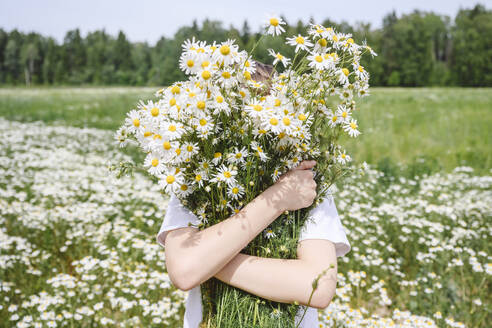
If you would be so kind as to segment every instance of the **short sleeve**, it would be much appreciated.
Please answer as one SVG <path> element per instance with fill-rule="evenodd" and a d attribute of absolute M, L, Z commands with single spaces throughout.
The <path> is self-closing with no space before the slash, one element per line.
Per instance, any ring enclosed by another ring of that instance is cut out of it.
<path fill-rule="evenodd" d="M 342 225 L 332 196 L 328 195 L 315 207 L 308 213 L 310 217 L 305 222 L 300 231 L 299 241 L 307 239 L 326 239 L 331 241 L 335 244 L 336 254 L 337 257 L 343 256 L 350 251 L 351 247 L 346 235 L 345 229 Z"/>
<path fill-rule="evenodd" d="M 188 224 L 191 223 L 195 225 L 199 225 L 199 220 L 197 216 L 184 206 L 181 204 L 180 200 L 176 197 L 174 193 L 171 193 L 166 212 L 162 223 L 159 231 L 156 237 L 157 242 L 163 247 L 165 247 L 164 244 L 166 236 L 168 231 L 179 228 L 184 227 L 188 227 Z"/>

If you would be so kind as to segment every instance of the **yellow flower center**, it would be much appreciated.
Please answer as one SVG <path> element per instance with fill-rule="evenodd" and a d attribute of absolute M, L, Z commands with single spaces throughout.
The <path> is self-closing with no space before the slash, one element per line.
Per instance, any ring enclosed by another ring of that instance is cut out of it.
<path fill-rule="evenodd" d="M 176 131 L 176 126 L 172 124 L 171 124 L 168 129 L 169 131 L 174 132 Z"/>
<path fill-rule="evenodd" d="M 201 126 L 203 126 L 207 124 L 207 120 L 202 118 L 199 122 Z"/>
<path fill-rule="evenodd" d="M 197 95 L 193 92 L 190 92 L 188 95 L 189 98 L 193 98 Z"/>
<path fill-rule="evenodd" d="M 144 133 L 144 137 L 147 137 L 151 135 L 153 133 L 149 131 L 145 131 Z"/>
<path fill-rule="evenodd" d="M 302 36 L 299 36 L 295 39 L 296 43 L 300 44 L 304 44 L 305 40 L 304 39 Z"/>
<path fill-rule="evenodd" d="M 174 106 L 176 103 L 176 99 L 175 98 L 171 98 L 169 102 L 170 107 L 171 106 Z"/>
<path fill-rule="evenodd" d="M 250 67 L 250 62 L 249 61 L 245 61 L 245 67 Z"/>
<path fill-rule="evenodd" d="M 184 184 L 180 186 L 181 190 L 186 191 L 188 188 L 188 186 Z"/>
<path fill-rule="evenodd" d="M 201 65 L 203 69 L 204 68 L 207 67 L 211 64 L 210 63 L 209 61 L 203 61 Z"/>
<path fill-rule="evenodd" d="M 205 109 L 205 102 L 203 101 L 199 101 L 197 104 L 197 108 L 201 110 Z"/>
<path fill-rule="evenodd" d="M 227 45 L 222 45 L 220 48 L 220 53 L 225 56 L 229 54 L 230 52 L 230 47 Z"/>
<path fill-rule="evenodd" d="M 281 103 L 280 99 L 275 99 L 275 106 L 277 107 L 281 105 Z"/>
<path fill-rule="evenodd" d="M 226 79 L 229 79 L 231 76 L 232 75 L 228 72 L 226 71 L 222 73 L 222 77 Z"/>
<path fill-rule="evenodd" d="M 217 96 L 216 99 L 217 103 L 222 103 L 224 100 L 225 99 L 221 96 Z"/>
<path fill-rule="evenodd" d="M 237 153 L 236 155 L 235 153 L 235 157 L 238 159 L 242 157 L 242 154 L 241 153 Z"/>
<path fill-rule="evenodd" d="M 139 127 L 140 125 L 140 120 L 136 118 L 136 119 L 133 120 L 133 124 L 135 127 Z"/>
<path fill-rule="evenodd" d="M 151 110 L 151 115 L 155 117 L 156 116 L 159 114 L 159 109 L 157 107 L 153 107 Z"/>
<path fill-rule="evenodd" d="M 179 94 L 180 92 L 180 88 L 178 86 L 174 86 L 171 88 L 171 92 L 174 94 Z"/>
<path fill-rule="evenodd" d="M 240 92 L 239 92 L 242 97 L 242 98 L 246 97 L 246 93 L 245 92 L 241 90 Z"/>
<path fill-rule="evenodd" d="M 192 67 L 194 66 L 194 61 L 190 59 L 190 60 L 187 61 L 187 66 L 191 68 Z"/>
<path fill-rule="evenodd" d="M 342 117 L 345 118 L 346 118 L 348 114 L 345 110 L 342 114 Z"/>
<path fill-rule="evenodd" d="M 235 187 L 232 189 L 232 193 L 234 194 L 238 194 L 239 190 L 239 188 Z"/>
<path fill-rule="evenodd" d="M 346 158 L 346 154 L 344 153 L 340 155 L 342 156 L 341 157 L 344 159 Z"/>
<path fill-rule="evenodd" d="M 262 111 L 263 107 L 261 105 L 257 104 L 253 106 L 253 109 L 258 112 L 261 111 Z"/>
<path fill-rule="evenodd" d="M 322 47 L 326 47 L 327 45 L 327 40 L 324 38 L 322 38 L 318 40 L 318 44 Z"/>
<path fill-rule="evenodd" d="M 223 155 L 219 152 L 216 152 L 214 155 L 214 158 L 219 158 Z"/>
<path fill-rule="evenodd" d="M 159 160 L 154 158 L 153 160 L 152 158 L 152 163 L 151 161 L 152 166 L 156 167 L 159 163 Z"/>
<path fill-rule="evenodd" d="M 275 56 L 280 60 L 284 59 L 283 58 L 283 56 L 279 53 Z"/>
<path fill-rule="evenodd" d="M 281 132 L 278 136 L 279 139 L 281 139 L 285 137 L 287 135 L 283 132 Z"/>
<path fill-rule="evenodd" d="M 338 37 L 335 35 L 333 35 L 333 39 L 332 37 L 333 41 L 337 42 L 338 41 Z"/>
<path fill-rule="evenodd" d="M 202 178 L 201 175 L 197 174 L 195 177 L 195 181 L 198 181 L 196 182 L 201 181 Z"/>
<path fill-rule="evenodd" d="M 278 119 L 274 118 L 271 118 L 270 120 L 270 124 L 274 125 L 275 127 L 278 123 Z"/>
<path fill-rule="evenodd" d="M 284 117 L 283 120 L 284 125 L 289 126 L 290 124 L 290 119 L 288 117 Z"/>
<path fill-rule="evenodd" d="M 275 27 L 279 25 L 279 20 L 276 18 L 271 18 L 270 21 L 270 25 L 275 26 Z"/>
<path fill-rule="evenodd" d="M 203 74 L 201 74 L 203 79 L 207 80 L 211 77 L 211 73 L 208 71 L 206 70 L 201 73 Z"/>
<path fill-rule="evenodd" d="M 224 175 L 226 178 L 230 178 L 232 176 L 231 172 L 227 171 L 226 172 L 225 170 Z"/>
<path fill-rule="evenodd" d="M 336 122 L 337 120 L 337 116 L 333 116 L 332 118 L 332 122 Z"/>
<path fill-rule="evenodd" d="M 320 63 L 323 61 L 323 57 L 319 55 L 317 55 L 316 57 L 315 55 L 315 60 Z"/>
<path fill-rule="evenodd" d="M 243 77 L 247 80 L 250 80 L 251 79 L 251 75 L 250 72 L 246 71 L 245 71 L 243 75 L 245 76 Z"/>
<path fill-rule="evenodd" d="M 357 129 L 357 127 L 356 123 L 352 122 L 351 121 L 350 126 L 353 130 Z"/>
<path fill-rule="evenodd" d="M 172 175 L 168 175 L 166 178 L 166 182 L 169 184 L 171 184 L 175 181 L 175 177 Z"/>
<path fill-rule="evenodd" d="M 300 115 L 299 113 L 298 119 L 302 121 L 305 121 L 306 120 L 306 116 L 305 115 L 301 113 Z"/>
<path fill-rule="evenodd" d="M 346 77 L 347 76 L 349 75 L 349 70 L 347 68 L 343 68 L 342 71 Z"/>
<path fill-rule="evenodd" d="M 360 72 L 364 72 L 364 68 L 361 66 L 359 66 L 358 69 Z"/>
<path fill-rule="evenodd" d="M 178 147 L 175 151 L 177 155 L 180 155 L 181 151 L 180 147 L 179 149 Z"/>
<path fill-rule="evenodd" d="M 188 145 L 187 147 L 187 151 L 190 152 L 193 150 L 193 146 L 192 145 Z"/>
<path fill-rule="evenodd" d="M 169 150 L 171 147 L 171 145 L 169 141 L 165 141 L 163 144 L 163 148 L 167 150 Z"/>

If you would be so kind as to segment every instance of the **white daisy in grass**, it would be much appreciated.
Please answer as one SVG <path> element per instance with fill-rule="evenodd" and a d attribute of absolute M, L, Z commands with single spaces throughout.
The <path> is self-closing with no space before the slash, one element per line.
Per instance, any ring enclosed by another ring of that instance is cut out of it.
<path fill-rule="evenodd" d="M 228 196 L 231 198 L 236 200 L 241 199 L 244 194 L 244 187 L 239 184 L 232 184 L 234 185 L 229 185 L 228 190 Z"/>
<path fill-rule="evenodd" d="M 148 171 L 151 175 L 157 175 L 164 171 L 165 167 L 165 162 L 160 153 L 158 152 L 150 152 L 146 157 L 144 161 L 144 167 L 146 167 Z"/>
<path fill-rule="evenodd" d="M 200 66 L 198 65 L 196 53 L 190 52 L 183 52 L 180 58 L 179 63 L 180 69 L 186 73 L 184 74 L 195 74 L 198 70 Z"/>
<path fill-rule="evenodd" d="M 162 173 L 163 174 L 158 175 L 158 184 L 164 191 L 166 193 L 170 194 L 171 192 L 175 192 L 180 188 L 184 181 L 184 178 L 181 172 L 177 173 L 176 174 L 174 170 L 171 171 Z"/>
<path fill-rule="evenodd" d="M 237 148 L 239 147 L 235 147 L 233 151 L 228 156 L 227 160 L 228 162 L 233 164 L 244 163 L 246 158 L 248 157 L 248 152 L 246 148 L 244 147 L 243 147 L 240 149 Z"/>
<path fill-rule="evenodd" d="M 127 114 L 127 118 L 125 120 L 126 125 L 127 129 L 130 133 L 135 133 L 142 128 L 141 126 L 141 122 L 142 120 L 140 114 L 137 110 L 132 110 Z"/>
<path fill-rule="evenodd" d="M 228 116 L 231 112 L 231 108 L 227 102 L 225 96 L 219 91 L 212 95 L 212 102 L 213 114 L 216 115 L 222 112 L 226 113 Z"/>
<path fill-rule="evenodd" d="M 287 67 L 289 65 L 290 61 L 290 59 L 284 56 L 278 52 L 276 52 L 272 49 L 268 49 L 268 53 L 273 57 L 274 57 L 273 65 L 275 65 L 279 62 L 281 62 L 282 63 L 284 67 Z"/>
<path fill-rule="evenodd" d="M 266 34 L 272 35 L 274 36 L 279 35 L 284 32 L 285 32 L 285 29 L 281 26 L 286 24 L 281 17 L 280 17 L 276 15 L 270 15 L 267 20 L 265 24 L 265 28 L 267 29 Z"/>
<path fill-rule="evenodd" d="M 309 61 L 309 66 L 313 68 L 315 68 L 319 70 L 322 70 L 328 67 L 329 61 L 325 59 L 324 54 L 325 53 L 314 53 L 311 55 L 307 56 L 307 60 Z"/>
<path fill-rule="evenodd" d="M 233 214 L 237 214 L 241 210 L 242 206 L 243 205 L 233 204 L 232 203 L 228 205 L 228 207 L 232 212 Z"/>
<path fill-rule="evenodd" d="M 339 153 L 336 159 L 338 163 L 342 164 L 343 165 L 351 161 L 351 157 L 347 154 L 346 155 L 345 149 L 344 151 Z"/>
<path fill-rule="evenodd" d="M 351 119 L 349 122 L 345 122 L 343 129 L 352 137 L 357 137 L 360 133 L 360 131 L 358 129 L 357 121 L 355 119 Z"/>
<path fill-rule="evenodd" d="M 271 238 L 275 238 L 276 236 L 276 235 L 271 228 L 268 228 L 264 230 L 264 236 L 269 239 Z"/>
<path fill-rule="evenodd" d="M 310 23 L 310 25 L 307 30 L 308 34 L 315 38 L 319 38 L 326 37 L 327 31 L 322 25 Z"/>
<path fill-rule="evenodd" d="M 264 151 L 257 141 L 252 141 L 251 144 L 251 150 L 253 153 L 254 154 L 259 157 L 261 161 L 265 161 L 269 159 L 269 157 Z"/>
<path fill-rule="evenodd" d="M 290 38 L 287 38 L 287 44 L 297 47 L 295 49 L 296 54 L 299 50 L 303 50 L 307 51 L 309 47 L 313 47 L 313 44 L 308 38 L 304 37 L 300 34 L 297 35 Z"/>
<path fill-rule="evenodd" d="M 228 40 L 221 43 L 218 47 L 217 51 L 214 51 L 213 55 L 213 59 L 220 64 L 224 63 L 223 64 L 227 66 L 239 61 L 240 57 L 238 51 L 238 45 L 234 44 L 234 40 Z"/>
<path fill-rule="evenodd" d="M 177 141 L 172 141 L 168 138 L 166 138 L 160 137 L 162 138 L 157 138 L 152 141 L 151 143 L 151 147 L 152 151 L 153 151 L 160 154 L 163 159 L 163 160 L 168 161 L 174 157 L 176 148 L 179 148 L 179 142 Z"/>
<path fill-rule="evenodd" d="M 207 95 L 203 93 L 199 93 L 194 95 L 192 99 L 190 99 L 190 102 L 192 106 L 193 112 L 194 110 L 193 114 L 201 116 L 201 115 L 206 113 L 208 110 L 207 105 L 208 107 L 207 100 Z"/>
<path fill-rule="evenodd" d="M 218 182 L 224 182 L 229 186 L 233 185 L 237 183 L 236 178 L 235 178 L 237 174 L 237 170 L 228 167 L 224 165 L 221 165 L 217 170 L 217 172 L 214 177 L 210 181 L 215 183 Z"/>
<path fill-rule="evenodd" d="M 240 98 L 243 102 L 243 103 L 247 103 L 250 102 L 251 96 L 251 94 L 248 88 L 241 88 L 238 90 L 238 94 Z"/>
<path fill-rule="evenodd" d="M 339 117 L 342 123 L 349 122 L 351 118 L 351 110 L 344 105 L 343 104 L 339 104 L 336 113 L 337 117 Z"/>

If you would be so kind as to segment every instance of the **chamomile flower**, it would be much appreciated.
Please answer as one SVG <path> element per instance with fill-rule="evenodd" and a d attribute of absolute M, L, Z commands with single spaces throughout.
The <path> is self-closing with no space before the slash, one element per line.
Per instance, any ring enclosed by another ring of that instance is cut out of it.
<path fill-rule="evenodd" d="M 342 123 L 345 122 L 349 122 L 351 118 L 350 109 L 348 108 L 344 105 L 338 105 L 338 107 L 336 113 L 337 117 L 339 117 L 340 118 Z"/>
<path fill-rule="evenodd" d="M 236 200 L 241 199 L 244 194 L 244 187 L 239 184 L 230 184 L 228 188 L 228 196 L 231 198 Z"/>
<path fill-rule="evenodd" d="M 277 52 L 276 52 L 272 49 L 268 49 L 268 53 L 273 57 L 275 58 L 273 62 L 273 65 L 275 65 L 279 62 L 281 62 L 284 67 L 287 67 L 289 64 L 290 63 L 290 59 Z"/>
<path fill-rule="evenodd" d="M 124 147 L 128 144 L 129 140 L 129 134 L 128 130 L 125 126 L 121 126 L 114 135 L 114 137 L 120 147 Z"/>
<path fill-rule="evenodd" d="M 203 187 L 204 181 L 207 181 L 208 179 L 208 174 L 206 170 L 197 170 L 199 171 L 195 171 L 195 175 L 193 181 L 193 183 L 198 185 L 199 187 Z"/>
<path fill-rule="evenodd" d="M 158 184 L 164 191 L 164 192 L 169 194 L 172 192 L 176 192 L 181 186 L 183 184 L 184 180 L 183 176 L 181 172 L 175 173 L 173 169 L 172 171 L 165 172 L 159 175 L 158 176 Z"/>
<path fill-rule="evenodd" d="M 217 51 L 214 52 L 213 56 L 214 60 L 221 64 L 227 66 L 239 61 L 240 57 L 238 53 L 238 46 L 234 44 L 234 40 L 228 40 L 221 43 L 218 47 Z"/>
<path fill-rule="evenodd" d="M 355 119 L 351 119 L 350 122 L 345 122 L 343 129 L 352 137 L 357 137 L 360 133 L 360 131 L 358 129 L 357 121 Z"/>
<path fill-rule="evenodd" d="M 269 112 L 268 116 L 267 116 L 263 119 L 262 120 L 261 124 L 263 128 L 274 133 L 275 134 L 279 134 L 282 130 L 282 124 L 280 123 L 282 119 L 280 115 L 276 112 Z"/>
<path fill-rule="evenodd" d="M 265 153 L 263 149 L 259 144 L 258 142 L 254 141 L 252 141 L 251 144 L 251 149 L 253 153 L 254 154 L 259 157 L 261 161 L 265 161 L 269 159 L 269 156 Z"/>
<path fill-rule="evenodd" d="M 137 130 L 141 129 L 141 118 L 139 112 L 135 110 L 131 110 L 127 115 L 127 117 L 125 121 L 127 129 L 130 133 L 135 133 L 138 131 Z"/>
<path fill-rule="evenodd" d="M 342 121 L 339 116 L 331 111 L 330 111 L 327 116 L 328 120 L 328 125 L 333 128 L 334 127 L 337 125 L 342 123 Z"/>
<path fill-rule="evenodd" d="M 217 165 L 222 161 L 223 157 L 222 153 L 220 152 L 215 152 L 213 157 L 214 157 L 211 162 L 215 165 Z"/>
<path fill-rule="evenodd" d="M 228 162 L 234 164 L 244 163 L 246 158 L 248 157 L 248 152 L 245 146 L 240 149 L 237 148 L 239 147 L 235 147 L 234 151 L 231 153 L 229 155 L 227 159 Z"/>
<path fill-rule="evenodd" d="M 165 136 L 171 140 L 174 140 L 180 138 L 186 131 L 184 127 L 181 123 L 172 121 L 162 120 L 160 126 L 159 133 L 161 136 Z"/>
<path fill-rule="evenodd" d="M 351 161 L 351 157 L 349 155 L 348 156 L 344 150 L 342 153 L 341 151 L 337 157 L 337 162 L 343 165 Z"/>
<path fill-rule="evenodd" d="M 264 230 L 264 236 L 269 239 L 271 238 L 275 238 L 276 236 L 276 235 L 271 228 L 268 228 Z"/>
<path fill-rule="evenodd" d="M 324 69 L 328 66 L 329 62 L 329 61 L 325 59 L 324 54 L 320 53 L 315 53 L 306 57 L 309 62 L 309 66 L 315 68 L 319 70 L 323 70 Z"/>
<path fill-rule="evenodd" d="M 265 28 L 267 29 L 266 33 L 273 36 L 280 35 L 281 33 L 285 32 L 285 29 L 281 26 L 286 24 L 283 20 L 283 19 L 276 15 L 271 15 L 265 24 Z"/>
<path fill-rule="evenodd" d="M 183 52 L 180 58 L 179 63 L 180 69 L 187 74 L 193 74 L 197 72 L 200 66 L 198 65 L 197 61 L 196 54 L 191 52 Z"/>
<path fill-rule="evenodd" d="M 198 143 L 185 142 L 183 145 L 183 156 L 187 159 L 192 159 L 190 158 L 197 154 L 198 154 L 199 148 Z"/>
<path fill-rule="evenodd" d="M 224 165 L 222 165 L 217 169 L 217 173 L 216 173 L 214 178 L 209 181 L 214 182 L 224 182 L 228 185 L 230 186 L 236 184 L 237 182 L 236 180 L 237 170 L 228 167 Z"/>
<path fill-rule="evenodd" d="M 185 197 L 191 194 L 194 190 L 193 186 L 192 184 L 185 181 L 183 181 L 177 189 L 176 187 L 175 193 L 181 197 Z"/>
<path fill-rule="evenodd" d="M 157 175 L 164 171 L 165 167 L 164 162 L 161 156 L 158 152 L 150 152 L 146 157 L 144 161 L 144 167 L 146 167 L 148 171 L 151 175 Z"/>
<path fill-rule="evenodd" d="M 287 38 L 287 44 L 297 47 L 295 49 L 296 54 L 299 50 L 303 50 L 307 51 L 309 47 L 313 47 L 313 43 L 306 38 L 299 34 L 296 36 L 294 36 L 290 38 Z"/>

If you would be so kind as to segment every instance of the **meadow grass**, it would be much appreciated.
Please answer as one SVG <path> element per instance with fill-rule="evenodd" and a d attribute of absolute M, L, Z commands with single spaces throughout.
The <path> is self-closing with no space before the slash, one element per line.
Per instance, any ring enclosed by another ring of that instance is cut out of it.
<path fill-rule="evenodd" d="M 358 162 L 364 161 L 374 164 L 384 164 L 387 159 L 394 163 L 410 164 L 422 157 L 431 158 L 439 170 L 450 171 L 456 166 L 467 165 L 474 168 L 480 173 L 486 173 L 492 166 L 492 89 L 479 88 L 373 88 L 371 96 L 358 100 L 358 109 L 354 115 L 359 119 L 362 134 L 356 139 L 346 137 L 343 142 L 347 147 L 348 153 Z M 134 107 L 139 99 L 153 99 L 158 87 L 89 87 L 85 88 L 0 88 L 0 116 L 12 120 L 24 122 L 39 121 L 79 127 L 91 127 L 103 129 L 115 130 L 121 125 L 127 112 Z"/>

